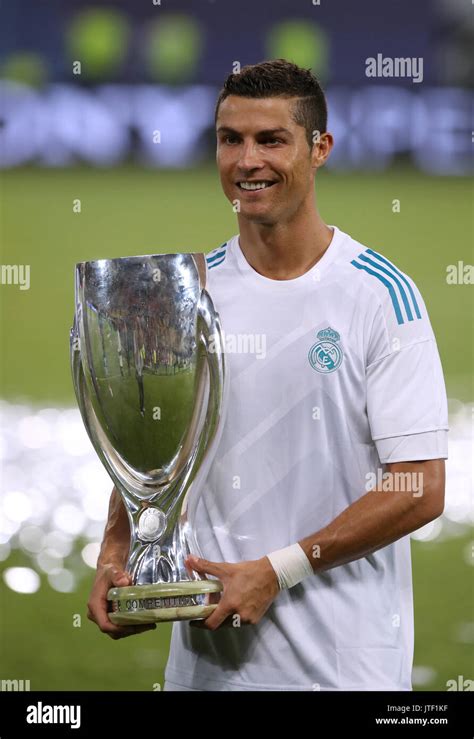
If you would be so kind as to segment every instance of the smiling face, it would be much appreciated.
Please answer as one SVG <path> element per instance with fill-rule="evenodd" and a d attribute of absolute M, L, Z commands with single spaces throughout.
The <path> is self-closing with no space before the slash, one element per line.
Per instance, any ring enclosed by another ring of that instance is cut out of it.
<path fill-rule="evenodd" d="M 239 216 L 253 222 L 269 225 L 290 221 L 295 214 L 309 199 L 313 200 L 314 179 L 315 169 L 323 164 L 327 156 L 318 144 L 309 149 L 305 128 L 294 121 L 292 111 L 296 98 L 273 97 L 267 98 L 252 98 L 230 95 L 220 105 L 216 124 L 217 140 L 217 162 L 224 194 L 232 203 L 239 201 Z"/>

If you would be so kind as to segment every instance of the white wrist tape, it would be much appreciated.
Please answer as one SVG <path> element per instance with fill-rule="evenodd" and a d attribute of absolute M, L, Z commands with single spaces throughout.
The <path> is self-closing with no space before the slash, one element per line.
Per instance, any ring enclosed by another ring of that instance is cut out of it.
<path fill-rule="evenodd" d="M 281 590 L 290 588 L 302 581 L 306 577 L 314 573 L 309 560 L 301 547 L 298 543 L 288 547 L 278 550 L 266 555 L 273 567 L 277 576 L 279 584 Z"/>

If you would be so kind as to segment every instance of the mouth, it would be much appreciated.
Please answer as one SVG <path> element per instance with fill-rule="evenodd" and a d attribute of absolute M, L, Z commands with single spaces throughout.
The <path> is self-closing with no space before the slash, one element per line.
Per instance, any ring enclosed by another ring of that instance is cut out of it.
<path fill-rule="evenodd" d="M 253 194 L 260 193 L 273 187 L 276 183 L 275 181 L 261 180 L 255 180 L 251 181 L 247 180 L 237 181 L 236 184 L 239 189 L 244 192 Z"/>

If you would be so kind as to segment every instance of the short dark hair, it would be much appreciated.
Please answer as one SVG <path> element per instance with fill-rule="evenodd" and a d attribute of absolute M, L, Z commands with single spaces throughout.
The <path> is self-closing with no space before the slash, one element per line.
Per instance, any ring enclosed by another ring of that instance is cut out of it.
<path fill-rule="evenodd" d="M 293 118 L 296 124 L 303 126 L 306 131 L 306 138 L 311 149 L 313 145 L 315 131 L 322 133 L 326 132 L 327 126 L 327 105 L 325 95 L 319 82 L 309 69 L 304 69 L 284 59 L 277 59 L 256 64 L 244 66 L 239 73 L 230 74 L 227 78 L 217 100 L 215 111 L 216 122 L 221 103 L 230 95 L 252 98 L 269 98 L 273 97 L 298 98 L 293 108 Z"/>

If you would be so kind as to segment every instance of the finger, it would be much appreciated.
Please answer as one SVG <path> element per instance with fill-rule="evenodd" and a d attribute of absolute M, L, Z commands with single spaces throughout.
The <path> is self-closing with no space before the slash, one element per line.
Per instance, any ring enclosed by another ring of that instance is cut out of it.
<path fill-rule="evenodd" d="M 156 624 L 142 624 L 126 626 L 114 624 L 109 618 L 109 613 L 106 609 L 103 602 L 92 602 L 88 607 L 87 617 L 94 622 L 95 622 L 102 632 L 110 634 L 130 633 L 135 633 L 137 628 L 143 628 L 147 629 L 156 627 Z"/>
<path fill-rule="evenodd" d="M 186 560 L 195 571 L 204 574 L 211 574 L 221 578 L 226 576 L 226 569 L 230 566 L 225 563 L 217 563 L 196 557 L 193 555 L 189 555 Z"/>
<path fill-rule="evenodd" d="M 200 623 L 199 628 L 205 628 L 211 630 L 216 630 L 223 624 L 226 619 L 231 618 L 233 614 L 225 604 L 226 603 L 221 603 L 214 611 L 214 612 L 203 621 L 197 622 Z"/>
<path fill-rule="evenodd" d="M 118 630 L 115 632 L 109 632 L 109 636 L 116 639 L 119 639 L 128 637 L 156 629 L 156 624 L 146 624 L 146 625 L 123 627 L 117 627 Z"/>
<path fill-rule="evenodd" d="M 217 629 L 235 627 L 234 620 L 234 614 L 231 614 L 225 618 L 225 619 Z M 209 630 L 209 627 L 206 620 L 194 620 L 190 621 L 190 625 L 194 628 Z"/>
<path fill-rule="evenodd" d="M 131 582 L 131 578 L 129 574 L 123 571 L 117 569 L 113 569 L 111 573 L 111 581 L 113 586 L 118 587 L 124 587 L 132 584 Z"/>
<path fill-rule="evenodd" d="M 150 630 L 156 629 L 156 623 L 135 625 L 126 626 L 113 624 L 107 617 L 104 621 L 102 617 L 97 623 L 101 631 L 110 635 L 121 636 L 128 636 Z"/>
<path fill-rule="evenodd" d="M 131 584 L 129 579 L 126 575 L 123 575 L 112 578 L 112 585 L 116 587 L 125 587 Z"/>

